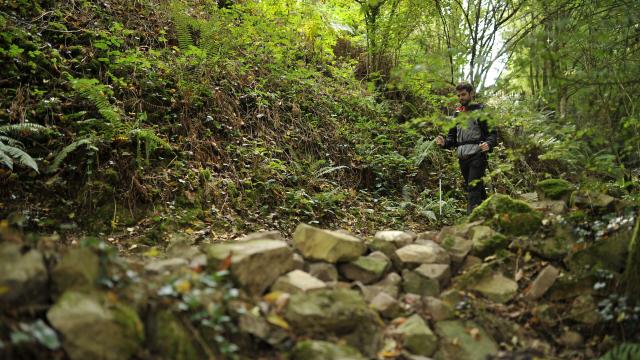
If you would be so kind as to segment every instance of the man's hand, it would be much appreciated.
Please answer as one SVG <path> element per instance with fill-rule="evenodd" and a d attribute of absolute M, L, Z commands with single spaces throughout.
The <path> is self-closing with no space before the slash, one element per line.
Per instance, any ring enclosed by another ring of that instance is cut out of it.
<path fill-rule="evenodd" d="M 438 135 L 435 139 L 436 144 L 442 147 L 443 145 L 444 147 L 445 140 L 442 136 Z"/>
<path fill-rule="evenodd" d="M 484 143 L 479 144 L 479 146 L 482 152 L 485 152 L 489 151 L 490 147 L 488 143 L 486 142 L 482 142 Z"/>

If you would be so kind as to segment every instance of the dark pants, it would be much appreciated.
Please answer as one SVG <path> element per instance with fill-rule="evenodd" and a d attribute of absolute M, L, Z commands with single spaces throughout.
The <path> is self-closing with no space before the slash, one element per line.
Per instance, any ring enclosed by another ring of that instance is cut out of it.
<path fill-rule="evenodd" d="M 487 198 L 487 194 L 482 179 L 484 177 L 487 166 L 487 153 L 477 153 L 468 158 L 459 160 L 460 166 L 465 183 L 465 188 L 467 192 L 467 201 L 468 199 L 467 212 L 469 213 Z"/>

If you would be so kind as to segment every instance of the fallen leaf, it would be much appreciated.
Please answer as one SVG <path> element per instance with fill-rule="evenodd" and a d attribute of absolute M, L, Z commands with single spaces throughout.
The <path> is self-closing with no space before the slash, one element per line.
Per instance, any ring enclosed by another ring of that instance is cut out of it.
<path fill-rule="evenodd" d="M 190 281 L 183 279 L 176 281 L 175 286 L 174 286 L 177 292 L 184 295 L 184 294 L 188 293 L 191 289 L 191 285 Z"/>
<path fill-rule="evenodd" d="M 270 304 L 274 304 L 278 299 L 278 298 L 284 294 L 282 291 L 273 291 L 263 296 L 263 300 Z"/>
<path fill-rule="evenodd" d="M 289 325 L 285 319 L 278 315 L 274 313 L 272 313 L 267 316 L 266 320 L 270 323 L 286 330 L 289 330 Z"/>
<path fill-rule="evenodd" d="M 480 340 L 480 330 L 477 328 L 471 328 L 469 331 L 469 333 L 473 339 L 477 341 Z"/>
<path fill-rule="evenodd" d="M 160 255 L 160 251 L 155 247 L 153 247 L 144 253 L 144 256 L 151 257 L 156 257 Z"/>
<path fill-rule="evenodd" d="M 232 251 L 230 251 L 228 255 L 221 263 L 218 270 L 227 270 L 231 267 L 232 261 Z"/>

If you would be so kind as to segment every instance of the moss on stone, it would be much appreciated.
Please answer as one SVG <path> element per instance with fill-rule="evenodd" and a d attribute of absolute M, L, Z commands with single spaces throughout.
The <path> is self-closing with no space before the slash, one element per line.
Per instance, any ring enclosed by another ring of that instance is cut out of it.
<path fill-rule="evenodd" d="M 292 352 L 291 357 L 292 360 L 315 360 L 332 359 L 355 360 L 365 359 L 356 349 L 355 349 L 346 345 L 338 345 L 326 341 L 312 340 L 305 340 L 297 343 Z"/>
<path fill-rule="evenodd" d="M 148 334 L 151 347 L 154 352 L 168 359 L 185 360 L 200 359 L 204 356 L 177 317 L 169 311 L 164 310 L 158 312 L 152 316 L 149 322 L 149 330 Z"/>
<path fill-rule="evenodd" d="M 126 338 L 135 343 L 141 343 L 144 339 L 144 327 L 136 311 L 130 307 L 121 303 L 117 303 L 112 305 L 111 309 L 115 322 L 121 326 L 124 332 Z"/>
<path fill-rule="evenodd" d="M 492 217 L 496 214 L 509 213 L 526 213 L 534 211 L 526 202 L 514 199 L 507 195 L 501 194 L 494 194 L 473 210 L 472 214 L 470 216 L 469 220 L 472 221 L 478 220 L 483 218 L 488 219 Z"/>
<path fill-rule="evenodd" d="M 482 242 L 474 243 L 474 245 L 472 253 L 478 256 L 483 257 L 488 256 L 492 254 L 496 251 L 500 249 L 504 249 L 509 243 L 509 239 L 504 235 L 500 233 L 496 233 L 490 237 L 483 239 Z"/>
<path fill-rule="evenodd" d="M 52 273 L 52 277 L 58 291 L 63 292 L 74 287 L 74 289 L 87 288 L 92 289 L 96 285 L 100 271 L 100 260 L 97 254 L 88 248 L 77 248 L 69 251 L 56 266 Z"/>
<path fill-rule="evenodd" d="M 486 219 L 485 224 L 505 234 L 512 235 L 522 235 L 529 234 L 536 231 L 541 226 L 542 214 L 535 211 L 526 203 L 522 201 L 513 199 L 507 195 L 499 194 L 494 194 L 475 209 L 470 216 L 469 220 L 473 221 L 481 219 Z"/>
<path fill-rule="evenodd" d="M 540 199 L 566 200 L 574 189 L 573 185 L 567 181 L 563 179 L 547 179 L 541 181 L 536 184 L 536 190 Z"/>

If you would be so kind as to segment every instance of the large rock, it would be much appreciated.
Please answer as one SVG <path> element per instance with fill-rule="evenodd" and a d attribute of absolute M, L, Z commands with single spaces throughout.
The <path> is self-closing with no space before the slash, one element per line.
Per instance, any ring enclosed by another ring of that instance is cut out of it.
<path fill-rule="evenodd" d="M 516 235 L 524 235 L 533 233 L 541 226 L 542 214 L 535 211 L 526 203 L 522 201 L 513 199 L 507 195 L 499 194 L 494 194 L 473 210 L 470 216 L 470 221 L 481 219 L 485 219 L 485 224 L 505 234 Z"/>
<path fill-rule="evenodd" d="M 609 195 L 602 193 L 591 191 L 580 191 L 574 194 L 571 200 L 574 206 L 585 209 L 600 211 L 609 209 L 613 209 L 615 205 L 615 198 Z"/>
<path fill-rule="evenodd" d="M 406 293 L 416 294 L 422 296 L 438 296 L 440 293 L 440 285 L 438 280 L 430 278 L 419 272 L 412 270 L 405 269 L 402 273 L 403 282 L 402 285 L 403 291 Z"/>
<path fill-rule="evenodd" d="M 567 206 L 565 201 L 559 200 L 542 200 L 544 201 L 539 201 L 531 203 L 530 204 L 533 209 L 537 211 L 546 212 L 556 214 L 563 214 L 567 212 Z"/>
<path fill-rule="evenodd" d="M 424 312 L 430 316 L 433 321 L 440 321 L 450 319 L 454 317 L 454 308 L 447 303 L 437 298 L 428 296 L 423 299 Z"/>
<path fill-rule="evenodd" d="M 193 360 L 205 358 L 205 356 L 197 343 L 178 317 L 167 310 L 161 310 L 150 315 L 147 324 L 147 329 L 146 333 L 148 337 L 147 341 L 151 350 L 156 356 L 168 359 L 183 360 Z"/>
<path fill-rule="evenodd" d="M 493 301 L 503 303 L 507 302 L 513 298 L 517 291 L 518 287 L 516 282 L 498 273 L 489 273 L 484 276 L 470 288 L 477 291 L 487 298 Z"/>
<path fill-rule="evenodd" d="M 506 237 L 487 226 L 479 225 L 470 229 L 469 236 L 473 245 L 472 255 L 473 254 L 477 256 L 484 257 L 491 255 L 497 250 L 506 248 L 509 242 Z"/>
<path fill-rule="evenodd" d="M 441 246 L 447 250 L 450 254 L 451 260 L 454 264 L 461 264 L 473 248 L 473 242 L 463 237 L 455 235 L 447 235 L 442 238 Z"/>
<path fill-rule="evenodd" d="M 261 294 L 281 275 L 294 268 L 293 252 L 286 242 L 275 240 L 248 240 L 250 241 L 235 242 L 211 245 L 207 250 L 209 263 L 215 268 L 219 267 L 221 263 L 231 260 L 230 270 L 233 277 L 246 291 L 253 295 Z"/>
<path fill-rule="evenodd" d="M 442 228 L 436 236 L 435 239 L 436 242 L 442 244 L 447 237 L 462 237 L 464 238 L 468 236 L 468 233 L 471 228 L 482 223 L 482 220 L 476 220 L 478 221 L 468 222 L 464 223 L 450 226 L 446 226 Z"/>
<path fill-rule="evenodd" d="M 29 303 L 41 299 L 45 293 L 44 289 L 47 283 L 48 277 L 47 270 L 44 263 L 42 255 L 38 250 L 30 250 L 23 253 L 20 245 L 6 242 L 0 244 L 0 290 L 0 302 L 10 303 L 23 302 Z"/>
<path fill-rule="evenodd" d="M 450 257 L 446 250 L 436 243 L 431 240 L 423 245 L 411 244 L 398 249 L 395 253 L 404 268 L 412 268 L 424 264 L 430 264 L 434 263 L 445 264 L 450 264 Z"/>
<path fill-rule="evenodd" d="M 365 357 L 355 349 L 346 345 L 340 345 L 325 341 L 315 340 L 305 340 L 297 343 L 293 349 L 291 355 L 291 360 L 327 360 L 331 359 L 340 360 L 365 360 Z"/>
<path fill-rule="evenodd" d="M 438 340 L 436 336 L 426 323 L 419 315 L 416 314 L 410 317 L 393 331 L 393 335 L 399 336 L 404 348 L 413 354 L 427 356 L 431 356 L 436 350 L 438 346 Z"/>
<path fill-rule="evenodd" d="M 352 262 L 340 264 L 339 269 L 340 273 L 346 278 L 353 281 L 359 281 L 365 284 L 373 283 L 381 278 L 390 265 L 390 261 L 387 257 L 383 258 L 379 256 L 362 256 Z M 382 256 L 386 256 L 384 254 L 380 253 Z"/>
<path fill-rule="evenodd" d="M 96 285 L 100 269 L 100 261 L 98 255 L 88 248 L 76 248 L 69 251 L 56 266 L 51 274 L 55 285 L 58 291 L 63 292 L 69 289 L 91 289 Z"/>
<path fill-rule="evenodd" d="M 632 229 L 629 227 L 625 227 L 591 244 L 587 247 L 570 254 L 564 260 L 565 264 L 573 271 L 582 271 L 595 267 L 617 272 L 621 272 L 625 266 L 628 253 L 628 249 L 632 234 Z"/>
<path fill-rule="evenodd" d="M 531 284 L 525 291 L 524 298 L 528 300 L 534 300 L 538 299 L 544 295 L 555 282 L 561 272 L 557 269 L 551 265 L 549 265 L 540 272 L 536 278 Z"/>
<path fill-rule="evenodd" d="M 411 234 L 403 231 L 395 231 L 390 230 L 386 231 L 379 231 L 375 234 L 374 239 L 389 242 L 394 244 L 398 248 L 411 244 L 415 240 L 416 236 L 415 234 Z"/>
<path fill-rule="evenodd" d="M 338 272 L 335 265 L 329 263 L 321 262 L 314 263 L 308 264 L 308 273 L 313 276 L 325 282 L 334 282 L 338 281 Z"/>
<path fill-rule="evenodd" d="M 437 360 L 485 360 L 488 356 L 496 354 L 499 349 L 496 343 L 486 331 L 476 323 L 471 321 L 453 320 L 436 322 L 435 329 L 440 339 L 438 352 L 433 356 Z"/>
<path fill-rule="evenodd" d="M 280 291 L 288 293 L 307 292 L 326 288 L 326 284 L 322 281 L 311 275 L 301 270 L 294 270 L 277 279 L 272 287 L 272 291 Z"/>
<path fill-rule="evenodd" d="M 333 289 L 329 290 L 321 290 L 309 293 L 298 293 L 292 295 L 284 311 L 284 317 L 296 334 L 318 337 L 336 336 L 343 337 L 348 344 L 356 348 L 367 356 L 374 357 L 382 343 L 382 331 L 380 319 L 356 291 L 347 289 Z"/>
<path fill-rule="evenodd" d="M 451 273 L 450 266 L 446 264 L 423 264 L 413 270 L 419 274 L 427 278 L 434 280 L 438 282 L 441 288 L 444 288 L 449 282 L 451 278 Z"/>
<path fill-rule="evenodd" d="M 108 304 L 103 295 L 97 293 L 89 294 L 69 290 L 64 293 L 47 313 L 47 317 L 52 326 L 64 336 L 63 346 L 69 356 L 72 360 L 79 359 L 127 359 L 137 352 L 144 337 L 144 331 L 143 326 L 136 312 L 127 306 L 119 303 Z"/>
<path fill-rule="evenodd" d="M 325 261 L 330 263 L 343 262 L 354 260 L 361 256 L 365 249 L 365 246 L 362 240 L 354 236 L 340 232 L 320 229 L 306 224 L 299 224 L 293 235 L 293 242 L 295 247 L 301 252 L 304 257 L 308 259 Z"/>
<path fill-rule="evenodd" d="M 236 241 L 240 241 L 263 240 L 285 240 L 282 234 L 276 230 L 271 231 L 260 231 L 247 234 L 236 239 Z"/>
<path fill-rule="evenodd" d="M 570 319 L 580 323 L 592 326 L 602 322 L 603 318 L 593 297 L 591 294 L 582 294 L 575 299 L 571 304 L 567 317 Z"/>
<path fill-rule="evenodd" d="M 401 311 L 400 305 L 396 299 L 390 295 L 385 292 L 380 292 L 371 300 L 370 305 L 373 309 L 379 312 L 383 317 L 388 318 L 393 318 L 399 315 Z"/>
<path fill-rule="evenodd" d="M 538 182 L 535 187 L 539 200 L 560 200 L 567 201 L 574 190 L 574 186 L 566 180 L 562 179 L 548 179 Z"/>
<path fill-rule="evenodd" d="M 174 271 L 179 268 L 188 266 L 189 264 L 188 259 L 178 257 L 178 258 L 163 259 L 150 261 L 144 268 L 146 272 L 155 273 L 166 273 Z"/>
<path fill-rule="evenodd" d="M 396 273 L 393 272 L 388 274 L 384 279 L 372 285 L 366 286 L 360 286 L 360 289 L 364 298 L 366 302 L 371 302 L 375 296 L 379 293 L 383 292 L 389 295 L 394 298 L 398 297 L 400 285 L 402 282 L 402 277 Z"/>
<path fill-rule="evenodd" d="M 263 317 L 250 311 L 245 311 L 238 315 L 238 325 L 240 332 L 255 336 L 274 346 L 279 344 L 286 340 L 288 336 L 287 332 L 281 327 L 273 325 Z"/>

